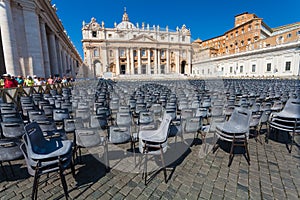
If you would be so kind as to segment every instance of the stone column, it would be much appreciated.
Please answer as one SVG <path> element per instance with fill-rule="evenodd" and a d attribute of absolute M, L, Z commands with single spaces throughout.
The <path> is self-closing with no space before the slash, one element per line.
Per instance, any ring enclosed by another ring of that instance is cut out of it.
<path fill-rule="evenodd" d="M 170 70 L 170 58 L 168 57 L 170 57 L 169 53 L 169 49 L 166 49 L 166 64 L 165 73 L 168 74 Z"/>
<path fill-rule="evenodd" d="M 176 56 L 175 60 L 176 58 L 176 73 L 178 74 L 182 73 L 180 71 L 180 50 L 177 50 L 177 54 L 175 54 Z"/>
<path fill-rule="evenodd" d="M 158 49 L 158 66 L 157 70 L 158 70 L 157 74 L 161 74 L 161 65 L 160 67 L 161 63 L 161 56 L 160 52 L 161 54 L 160 49 Z"/>
<path fill-rule="evenodd" d="M 62 74 L 62 65 L 63 67 L 62 58 L 62 49 L 60 44 L 58 40 L 56 43 L 57 45 L 57 49 L 58 55 L 57 53 L 58 57 L 58 70 L 60 77 Z"/>
<path fill-rule="evenodd" d="M 150 47 L 147 51 L 148 58 L 147 56 L 148 59 L 147 62 L 148 60 L 147 64 L 148 62 L 147 67 L 147 73 L 145 74 L 151 74 L 151 66 L 150 53 Z"/>
<path fill-rule="evenodd" d="M 189 75 L 191 74 L 191 69 L 192 57 L 191 50 L 188 50 L 188 68 L 186 73 Z"/>
<path fill-rule="evenodd" d="M 104 73 L 108 71 L 109 61 L 108 56 L 107 52 L 108 54 L 108 48 L 104 47 L 101 47 L 99 51 L 100 59 L 101 59 L 103 63 L 104 71 L 103 71 Z"/>
<path fill-rule="evenodd" d="M 154 74 L 157 74 L 158 72 L 158 65 L 157 60 L 158 62 L 157 55 L 157 49 L 154 49 Z"/>
<path fill-rule="evenodd" d="M 131 59 L 130 68 L 130 74 L 134 74 L 134 61 L 133 48 L 130 48 L 130 61 Z"/>
<path fill-rule="evenodd" d="M 124 74 L 130 74 L 130 63 L 129 50 L 130 49 L 126 48 L 126 73 Z"/>
<path fill-rule="evenodd" d="M 53 32 L 49 34 L 49 44 L 50 54 L 49 52 L 50 58 L 50 65 L 51 73 L 52 75 L 57 74 L 59 73 L 58 68 L 58 59 L 56 47 L 56 42 L 54 33 Z"/>
<path fill-rule="evenodd" d="M 63 48 L 61 51 L 62 55 L 62 64 L 61 73 L 63 77 L 65 75 L 66 67 L 67 63 L 66 52 Z"/>
<path fill-rule="evenodd" d="M 16 37 L 13 24 L 14 26 L 13 19 L 10 4 L 10 0 L 0 0 L 0 22 L 1 32 L 2 42 L 6 72 L 11 74 L 13 75 L 17 75 L 21 74 L 20 65 L 18 59 L 17 44 Z"/>
<path fill-rule="evenodd" d="M 44 62 L 45 77 L 49 77 L 49 76 L 51 73 L 50 65 L 49 54 L 47 39 L 47 36 L 46 31 L 45 24 L 44 20 L 40 19 L 40 27 L 41 35 L 42 47 Z"/>
<path fill-rule="evenodd" d="M 119 50 L 117 47 L 116 52 L 116 75 L 119 75 L 120 74 L 120 70 L 119 57 Z"/>
<path fill-rule="evenodd" d="M 137 54 L 138 52 L 138 74 L 141 74 L 141 53 L 139 48 Z"/>
<path fill-rule="evenodd" d="M 35 4 L 32 2 L 25 2 L 27 3 L 22 3 L 23 10 L 24 22 L 26 41 L 27 46 L 28 56 L 32 58 L 32 62 L 30 66 L 28 67 L 32 69 L 32 74 L 34 74 L 38 76 L 43 77 L 45 76 L 44 62 L 43 58 L 42 47 L 41 37 L 40 30 L 39 18 L 35 10 Z"/>

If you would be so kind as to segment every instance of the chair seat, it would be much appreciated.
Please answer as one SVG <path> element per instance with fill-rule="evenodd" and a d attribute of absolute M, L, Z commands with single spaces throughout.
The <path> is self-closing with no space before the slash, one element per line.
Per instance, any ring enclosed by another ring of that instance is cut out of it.
<path fill-rule="evenodd" d="M 219 124 L 216 126 L 216 130 L 219 131 L 229 134 L 241 135 L 247 133 L 248 131 L 248 127 L 240 126 L 239 126 L 236 124 L 231 124 L 224 122 L 226 123 Z"/>
<path fill-rule="evenodd" d="M 54 140 L 50 139 L 48 145 L 43 147 L 35 145 L 33 150 L 29 148 L 30 154 L 31 152 L 30 158 L 38 160 L 45 159 L 58 157 L 62 155 L 66 155 L 68 153 L 72 151 L 73 142 L 69 140 Z"/>

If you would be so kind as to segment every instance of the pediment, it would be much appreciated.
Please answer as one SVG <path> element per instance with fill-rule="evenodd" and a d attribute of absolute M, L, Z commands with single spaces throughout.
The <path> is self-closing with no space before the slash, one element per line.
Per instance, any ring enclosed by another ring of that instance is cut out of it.
<path fill-rule="evenodd" d="M 143 34 L 141 35 L 140 35 L 131 39 L 130 40 L 130 41 L 141 42 L 157 42 L 157 40 L 153 38 L 150 37 L 150 36 Z"/>

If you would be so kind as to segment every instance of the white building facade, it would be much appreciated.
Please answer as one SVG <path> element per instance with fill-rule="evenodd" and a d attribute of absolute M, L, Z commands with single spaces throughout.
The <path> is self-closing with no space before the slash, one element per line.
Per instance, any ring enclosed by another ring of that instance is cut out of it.
<path fill-rule="evenodd" d="M 113 28 L 106 28 L 103 21 L 101 24 L 97 23 L 95 18 L 92 18 L 90 23 L 83 23 L 82 33 L 83 37 L 84 63 L 87 67 L 89 71 L 89 75 L 93 77 L 101 77 L 108 73 L 115 77 L 128 77 L 144 75 L 147 76 L 162 74 L 166 75 L 171 74 L 185 74 L 189 75 L 191 72 L 192 54 L 191 41 L 191 34 L 189 29 L 184 25 L 180 28 L 177 27 L 175 31 L 168 30 L 168 27 L 164 28 L 157 26 L 144 25 L 144 23 L 135 25 L 129 21 L 128 15 L 125 10 L 121 23 L 115 23 Z"/>
<path fill-rule="evenodd" d="M 75 76 L 78 69 L 82 64 L 82 60 L 74 45 L 72 43 L 56 13 L 56 9 L 55 5 L 51 5 L 51 0 L 0 0 L 0 28 L 1 32 L 0 39 L 0 74 L 7 73 L 14 75 L 36 75 L 40 77 L 47 77 L 51 75 L 70 75 Z"/>
<path fill-rule="evenodd" d="M 234 54 L 215 57 L 208 58 L 199 60 L 194 60 L 192 73 L 194 77 L 201 77 L 214 78 L 218 77 L 231 78 L 271 78 L 275 77 L 279 78 L 299 78 L 300 70 L 300 40 L 294 42 L 285 44 L 281 44 L 273 47 L 267 47 L 255 50 L 238 53 Z"/>
<path fill-rule="evenodd" d="M 197 40 L 193 41 L 193 66 L 192 73 L 194 77 L 209 78 L 214 78 L 218 77 L 231 78 L 299 78 L 300 70 L 300 22 L 295 23 L 273 28 L 268 27 L 263 21 L 254 14 L 243 13 L 235 16 L 235 26 L 231 29 L 222 35 L 205 41 Z"/>

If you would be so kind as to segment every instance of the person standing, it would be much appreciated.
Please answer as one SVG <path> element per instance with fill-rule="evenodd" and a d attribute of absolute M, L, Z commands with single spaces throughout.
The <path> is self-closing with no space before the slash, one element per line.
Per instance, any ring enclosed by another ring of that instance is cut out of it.
<path fill-rule="evenodd" d="M 4 88 L 11 88 L 18 87 L 18 82 L 14 79 L 12 79 L 10 74 L 3 74 L 4 82 Z"/>
<path fill-rule="evenodd" d="M 34 86 L 34 81 L 31 76 L 27 76 L 27 78 L 24 82 L 24 85 L 27 86 Z"/>

